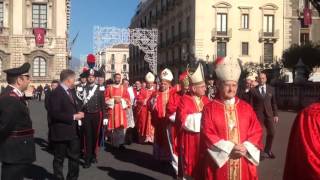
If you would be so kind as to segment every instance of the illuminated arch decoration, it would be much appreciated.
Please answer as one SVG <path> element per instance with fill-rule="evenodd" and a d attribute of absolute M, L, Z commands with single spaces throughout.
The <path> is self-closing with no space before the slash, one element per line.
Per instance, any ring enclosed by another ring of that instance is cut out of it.
<path fill-rule="evenodd" d="M 149 65 L 150 70 L 155 74 L 157 74 L 157 57 L 158 35 L 158 29 L 143 29 L 139 28 L 135 29 L 120 28 L 114 27 L 107 27 L 95 26 L 93 30 L 93 48 L 95 53 L 98 53 L 107 48 L 117 44 L 131 44 L 137 47 L 145 53 L 144 59 Z"/>

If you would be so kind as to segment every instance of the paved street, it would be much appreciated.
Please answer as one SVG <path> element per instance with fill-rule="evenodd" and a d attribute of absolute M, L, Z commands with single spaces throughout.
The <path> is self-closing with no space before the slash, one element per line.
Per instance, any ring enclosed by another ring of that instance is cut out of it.
<path fill-rule="evenodd" d="M 94 165 L 89 169 L 80 169 L 80 180 L 123 179 L 129 179 L 150 180 L 154 179 L 161 180 L 168 180 L 172 179 L 172 171 L 169 166 L 158 163 L 152 159 L 152 146 L 148 145 L 142 145 L 134 144 L 127 147 L 127 151 L 120 153 L 107 146 L 106 150 L 100 149 L 98 160 L 100 160 L 98 164 Z M 46 144 L 47 128 L 46 117 L 46 113 L 43 107 L 43 102 L 33 101 L 30 104 L 31 114 L 34 124 L 34 128 L 36 129 L 37 155 L 37 160 L 34 166 L 30 170 L 28 175 L 30 179 L 52 179 L 52 164 L 53 156 L 45 150 Z M 277 160 L 269 160 L 261 162 L 260 171 L 260 180 L 280 180 L 282 175 L 288 136 L 291 127 L 292 121 L 295 115 L 294 113 L 286 112 L 280 112 L 280 118 L 281 120 L 278 126 L 278 131 L 274 148 L 274 152 L 277 156 Z M 65 168 L 64 172 L 66 173 L 67 169 L 66 168 L 67 165 L 65 161 Z"/>

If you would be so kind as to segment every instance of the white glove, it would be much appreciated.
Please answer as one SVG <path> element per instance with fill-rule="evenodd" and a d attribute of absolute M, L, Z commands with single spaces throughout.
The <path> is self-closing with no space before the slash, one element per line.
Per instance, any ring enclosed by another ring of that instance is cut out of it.
<path fill-rule="evenodd" d="M 80 120 L 78 120 L 78 126 L 82 126 L 82 121 Z"/>
<path fill-rule="evenodd" d="M 108 119 L 104 119 L 103 121 L 103 125 L 106 126 L 108 125 Z"/>

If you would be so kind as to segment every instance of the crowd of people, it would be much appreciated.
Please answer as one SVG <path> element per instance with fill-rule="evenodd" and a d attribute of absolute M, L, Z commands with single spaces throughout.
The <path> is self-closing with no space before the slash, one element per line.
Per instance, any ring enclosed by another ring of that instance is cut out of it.
<path fill-rule="evenodd" d="M 58 179 L 65 179 L 62 171 L 64 159 L 68 157 L 68 171 L 66 179 L 78 179 L 80 157 L 84 160 L 83 168 L 90 168 L 92 163 L 97 163 L 98 148 L 108 143 L 115 151 L 126 152 L 126 145 L 134 142 L 153 146 L 153 152 L 154 160 L 165 164 L 170 163 L 176 174 L 176 179 L 213 180 L 236 180 L 240 179 L 249 180 L 254 180 L 258 179 L 257 167 L 261 160 L 277 158 L 272 151 L 272 146 L 275 135 L 276 124 L 279 122 L 277 106 L 274 89 L 267 84 L 267 74 L 263 72 L 249 76 L 245 79 L 244 86 L 239 87 L 240 82 L 241 68 L 237 61 L 225 58 L 218 58 L 215 63 L 215 75 L 205 79 L 203 68 L 200 63 L 195 69 L 187 69 L 179 75 L 179 84 L 173 85 L 174 76 L 168 68 L 161 70 L 158 83 L 155 76 L 152 72 L 146 73 L 144 81 L 136 81 L 132 87 L 127 79 L 123 79 L 119 73 L 114 74 L 112 81 L 106 81 L 104 75 L 103 68 L 97 69 L 95 65 L 95 56 L 90 54 L 87 58 L 88 68 L 84 68 L 78 80 L 74 71 L 66 69 L 61 72 L 59 80 L 52 81 L 51 85 L 46 87 L 45 96 L 45 107 L 48 113 L 48 141 L 54 155 L 53 166 L 54 176 Z M 8 86 L 0 97 L 0 160 L 2 164 L 2 180 L 20 180 L 27 165 L 35 161 L 35 147 L 33 137 L 34 132 L 24 94 L 30 82 L 28 72 L 31 64 L 26 63 L 21 67 L 4 71 L 7 75 Z M 307 108 L 298 115 L 290 136 L 287 160 L 283 180 L 291 180 L 301 176 L 300 179 L 313 180 L 319 179 L 320 175 L 319 167 L 320 157 L 317 148 L 320 144 L 319 127 L 319 104 L 314 104 Z M 266 130 L 266 142 L 263 144 L 263 126 Z"/>

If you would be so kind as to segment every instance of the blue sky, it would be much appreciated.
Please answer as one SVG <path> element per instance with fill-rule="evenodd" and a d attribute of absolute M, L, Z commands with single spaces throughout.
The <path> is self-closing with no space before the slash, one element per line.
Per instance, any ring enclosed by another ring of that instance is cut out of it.
<path fill-rule="evenodd" d="M 80 32 L 77 40 L 74 46 L 73 45 L 72 55 L 79 59 L 80 55 L 85 55 L 92 52 L 93 47 L 92 42 L 93 26 L 97 25 L 104 26 L 129 27 L 128 26 L 133 15 L 139 2 L 139 0 L 71 0 L 71 14 L 70 39 L 71 40 L 74 38 L 78 31 Z"/>

